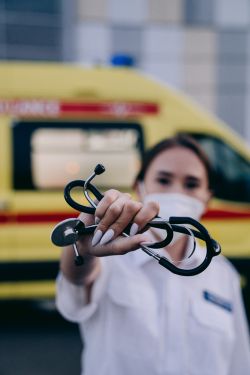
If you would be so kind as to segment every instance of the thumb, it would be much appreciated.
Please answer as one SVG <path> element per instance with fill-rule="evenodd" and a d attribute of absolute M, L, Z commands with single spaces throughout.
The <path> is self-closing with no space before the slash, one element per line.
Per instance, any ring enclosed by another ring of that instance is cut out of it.
<path fill-rule="evenodd" d="M 82 221 L 84 224 L 86 226 L 95 224 L 94 217 L 94 215 L 84 213 L 80 213 L 78 217 L 78 219 Z"/>

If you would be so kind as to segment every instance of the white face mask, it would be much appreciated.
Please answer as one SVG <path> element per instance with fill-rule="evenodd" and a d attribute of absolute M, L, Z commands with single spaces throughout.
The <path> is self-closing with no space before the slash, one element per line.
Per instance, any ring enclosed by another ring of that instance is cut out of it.
<path fill-rule="evenodd" d="M 187 216 L 192 218 L 196 220 L 200 219 L 205 210 L 205 204 L 199 200 L 195 198 L 188 196 L 184 194 L 176 193 L 154 193 L 150 194 L 146 194 L 144 198 L 143 197 L 143 202 L 146 203 L 150 201 L 156 201 L 160 207 L 159 216 L 163 218 L 168 220 L 172 216 Z"/>
<path fill-rule="evenodd" d="M 154 201 L 158 203 L 160 207 L 159 216 L 164 219 L 168 220 L 172 216 L 179 216 L 190 217 L 196 220 L 199 220 L 205 211 L 205 204 L 196 198 L 191 197 L 184 194 L 178 193 L 152 193 L 150 194 L 145 194 L 143 198 L 143 202 L 146 203 L 152 201 Z M 174 239 L 172 240 L 172 244 L 176 242 L 180 238 L 183 236 L 181 233 L 176 233 L 175 231 L 174 235 Z"/>

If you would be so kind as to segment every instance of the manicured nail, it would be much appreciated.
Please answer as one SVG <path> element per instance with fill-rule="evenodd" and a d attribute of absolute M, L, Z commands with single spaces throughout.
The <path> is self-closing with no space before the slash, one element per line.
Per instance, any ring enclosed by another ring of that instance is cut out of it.
<path fill-rule="evenodd" d="M 100 245 L 103 245 L 107 243 L 112 239 L 114 235 L 114 231 L 113 229 L 109 229 L 103 236 L 100 242 Z"/>
<path fill-rule="evenodd" d="M 149 246 L 153 244 L 154 243 L 156 242 L 141 242 L 140 245 L 143 246 Z"/>
<path fill-rule="evenodd" d="M 138 231 L 139 226 L 137 225 L 139 224 L 133 223 L 130 229 L 130 234 L 129 232 L 130 236 L 131 236 L 135 235 Z"/>
<path fill-rule="evenodd" d="M 95 217 L 95 224 L 98 225 L 100 221 L 101 221 L 99 217 Z"/>
<path fill-rule="evenodd" d="M 92 246 L 94 246 L 98 244 L 103 234 L 104 233 L 100 230 L 97 230 L 94 235 L 92 241 Z"/>

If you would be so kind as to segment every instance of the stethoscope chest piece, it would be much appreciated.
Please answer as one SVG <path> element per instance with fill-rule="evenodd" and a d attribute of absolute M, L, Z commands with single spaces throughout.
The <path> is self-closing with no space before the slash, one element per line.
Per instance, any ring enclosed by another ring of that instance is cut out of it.
<path fill-rule="evenodd" d="M 66 246 L 71 245 L 77 241 L 78 241 L 79 237 L 79 231 L 75 228 L 77 228 L 81 225 L 84 225 L 80 220 L 72 218 L 63 221 L 59 223 L 55 226 L 51 235 L 51 241 L 57 246 L 62 247 Z"/>

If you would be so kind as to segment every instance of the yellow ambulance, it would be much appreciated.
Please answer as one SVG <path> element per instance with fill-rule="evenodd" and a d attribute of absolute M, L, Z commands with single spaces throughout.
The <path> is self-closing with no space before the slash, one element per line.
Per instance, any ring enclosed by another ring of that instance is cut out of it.
<path fill-rule="evenodd" d="M 59 248 L 54 247 L 50 240 L 50 233 L 57 222 L 77 214 L 64 202 L 63 189 L 66 183 L 73 179 L 85 179 L 98 162 L 105 165 L 107 171 L 94 182 L 103 190 L 112 187 L 128 191 L 138 168 L 143 150 L 165 137 L 181 132 L 189 133 L 199 141 L 209 156 L 217 174 L 217 182 L 213 202 L 203 221 L 213 236 L 221 243 L 223 254 L 230 258 L 245 277 L 245 293 L 249 287 L 246 282 L 250 275 L 250 152 L 246 144 L 226 125 L 199 107 L 186 97 L 130 68 L 100 67 L 85 68 L 71 65 L 36 63 L 19 63 L 1 62 L 0 67 L 0 299 L 27 298 L 47 298 L 54 295 L 54 280 L 58 271 Z"/>

